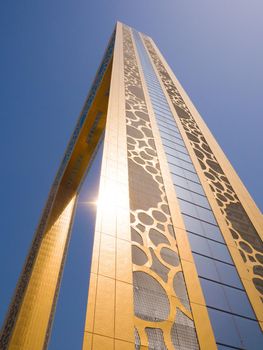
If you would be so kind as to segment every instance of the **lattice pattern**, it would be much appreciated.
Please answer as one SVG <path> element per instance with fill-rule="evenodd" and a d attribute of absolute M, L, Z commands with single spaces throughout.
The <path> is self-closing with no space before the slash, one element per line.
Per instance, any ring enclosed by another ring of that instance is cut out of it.
<path fill-rule="evenodd" d="M 131 234 L 133 246 L 132 252 L 133 264 L 134 298 L 136 337 L 136 348 L 147 343 L 150 349 L 184 349 L 179 346 L 175 347 L 172 340 L 172 329 L 177 323 L 177 316 L 180 312 L 193 324 L 186 288 L 179 259 L 175 237 L 155 145 L 136 58 L 129 28 L 123 26 L 124 42 L 124 65 L 127 135 L 129 181 L 131 216 Z M 164 347 L 158 347 L 162 341 Z M 196 335 L 194 330 L 195 341 L 197 345 Z M 189 347 L 189 349 L 196 349 L 196 347 Z M 179 295 L 175 294 L 180 291 Z"/>
<path fill-rule="evenodd" d="M 262 265 L 263 259 L 263 243 L 243 207 L 238 197 L 217 160 L 191 113 L 156 52 L 149 39 L 143 35 L 144 42 L 159 74 L 189 140 L 191 144 L 212 191 L 216 200 L 225 219 L 233 238 L 235 241 L 243 260 L 246 264 L 252 278 L 255 287 L 262 300 L 263 290 L 263 269 Z"/>

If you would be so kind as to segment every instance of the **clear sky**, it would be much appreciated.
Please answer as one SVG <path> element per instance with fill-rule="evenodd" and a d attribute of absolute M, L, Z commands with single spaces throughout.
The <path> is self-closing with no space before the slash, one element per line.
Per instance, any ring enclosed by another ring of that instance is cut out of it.
<path fill-rule="evenodd" d="M 0 67 L 1 131 L 1 222 L 0 273 L 2 282 L 0 288 L 0 322 L 4 316 L 53 179 L 105 48 L 116 21 L 119 20 L 149 35 L 153 38 L 235 168 L 259 207 L 263 209 L 263 164 L 262 160 L 263 142 L 262 132 L 263 70 L 263 4 L 262 0 L 94 0 L 8 0 L 0 3 L 0 38 L 1 42 Z M 87 286 L 88 277 L 87 262 L 83 248 L 85 242 L 90 253 L 90 236 L 87 231 L 79 235 L 73 231 L 72 243 L 69 253 L 69 260 L 73 265 L 67 264 L 50 349 L 80 349 L 86 293 L 80 286 Z M 80 220 L 76 227 L 85 227 L 86 223 Z M 78 282 L 73 283 L 76 270 Z"/>

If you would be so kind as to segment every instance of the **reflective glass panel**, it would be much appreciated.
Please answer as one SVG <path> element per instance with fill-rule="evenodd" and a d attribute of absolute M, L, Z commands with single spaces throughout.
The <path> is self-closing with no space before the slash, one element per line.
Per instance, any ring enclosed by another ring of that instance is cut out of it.
<path fill-rule="evenodd" d="M 243 289 L 243 287 L 240 281 L 240 279 L 238 275 L 234 266 L 228 265 L 215 260 L 214 259 L 214 263 L 219 274 L 221 282 L 234 287 Z"/>
<path fill-rule="evenodd" d="M 228 249 L 225 245 L 209 240 L 208 239 L 208 244 L 212 254 L 212 258 L 213 256 L 214 258 L 228 263 L 233 264 L 233 262 L 230 256 Z"/>
<path fill-rule="evenodd" d="M 201 285 L 204 293 L 207 306 L 213 307 L 222 310 L 226 311 L 230 311 L 229 305 L 228 305 L 224 291 L 223 286 L 218 283 L 214 282 L 201 278 L 200 279 Z"/>
<path fill-rule="evenodd" d="M 182 168 L 193 172 L 194 174 L 195 170 L 193 166 L 193 165 L 186 161 L 180 159 L 176 157 L 174 157 L 171 163 L 169 163 L 170 170 L 173 172 L 173 165 L 178 166 Z"/>
<path fill-rule="evenodd" d="M 213 260 L 209 258 L 205 257 L 195 253 L 193 253 L 194 259 L 197 266 L 198 275 L 201 277 L 208 278 L 208 279 L 220 282 L 220 278 Z"/>
<path fill-rule="evenodd" d="M 211 252 L 206 238 L 188 232 L 188 236 L 190 243 L 192 251 L 206 256 L 211 257 Z"/>
<path fill-rule="evenodd" d="M 222 343 L 226 345 L 232 346 L 243 349 L 240 337 L 237 331 L 237 329 L 234 322 L 233 316 L 224 312 L 208 308 L 209 314 L 216 339 L 217 342 Z"/>
<path fill-rule="evenodd" d="M 246 349 L 253 350 L 262 350 L 263 346 L 263 335 L 261 330 L 259 327 L 258 323 L 255 321 L 236 316 L 234 316 L 235 324 L 236 324 L 240 334 L 241 334 L 242 342 L 244 344 L 244 348 Z"/>
<path fill-rule="evenodd" d="M 255 319 L 255 315 L 251 307 L 251 305 L 245 292 L 232 288 L 225 286 L 223 286 L 223 287 L 226 297 L 228 303 L 230 308 L 230 311 L 234 313 L 242 316 L 249 317 Z"/>

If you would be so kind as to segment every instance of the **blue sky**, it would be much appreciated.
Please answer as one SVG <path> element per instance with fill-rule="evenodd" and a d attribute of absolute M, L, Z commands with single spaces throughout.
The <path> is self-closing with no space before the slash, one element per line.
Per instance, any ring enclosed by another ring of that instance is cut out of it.
<path fill-rule="evenodd" d="M 0 272 L 2 280 L 0 291 L 0 321 L 3 318 L 50 187 L 70 136 L 115 23 L 119 20 L 149 35 L 154 39 L 187 92 L 262 211 L 263 205 L 262 175 L 263 171 L 262 152 L 263 148 L 262 133 L 263 122 L 261 107 L 263 99 L 263 48 L 262 44 L 263 30 L 263 0 L 162 0 L 114 0 L 110 1 L 63 0 L 9 0 L 0 4 L 0 34 L 1 44 L 0 67 L 1 131 L 1 199 L 2 227 L 0 251 Z M 72 243 L 69 253 L 69 260 L 73 265 L 67 264 L 58 311 L 50 347 L 52 349 L 80 349 L 83 318 L 83 312 L 77 311 L 85 308 L 85 292 L 83 287 L 81 299 L 77 288 L 70 289 L 74 267 L 78 272 L 79 286 L 87 284 L 87 274 L 82 267 L 85 263 L 85 255 L 79 246 L 86 238 L 87 250 L 91 248 L 88 231 L 80 238 L 73 230 Z M 65 306 L 78 297 L 83 303 L 65 311 Z"/>

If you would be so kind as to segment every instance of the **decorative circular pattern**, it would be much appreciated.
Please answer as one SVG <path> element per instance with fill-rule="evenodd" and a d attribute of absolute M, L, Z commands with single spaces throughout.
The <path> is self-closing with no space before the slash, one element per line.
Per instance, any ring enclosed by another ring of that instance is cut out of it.
<path fill-rule="evenodd" d="M 144 272 L 138 271 L 133 272 L 134 296 L 135 315 L 141 319 L 154 322 L 164 321 L 168 318 L 170 311 L 170 304 L 166 292 L 162 286 L 158 283 L 156 279 Z"/>
<path fill-rule="evenodd" d="M 179 118 L 202 169 L 217 202 L 228 226 L 233 238 L 240 247 L 239 251 L 244 262 L 248 262 L 246 267 L 250 274 L 255 287 L 260 294 L 259 297 L 263 296 L 263 279 L 258 278 L 254 278 L 255 272 L 259 269 L 262 262 L 261 255 L 258 253 L 263 253 L 263 243 L 230 183 L 212 151 L 190 111 L 186 105 L 183 99 L 157 54 L 150 41 L 147 37 L 143 37 L 144 42 L 153 61 Z"/>
<path fill-rule="evenodd" d="M 192 315 L 187 304 L 176 293 L 173 287 L 174 283 L 174 277 L 182 270 L 177 253 L 177 246 L 159 163 L 141 81 L 131 37 L 130 30 L 123 25 L 124 45 L 124 68 L 127 130 L 129 183 L 131 216 L 131 228 L 133 268 L 134 300 L 136 336 L 136 344 L 148 344 L 149 348 L 159 348 L 162 341 L 166 349 L 173 349 L 171 334 L 171 327 L 177 322 L 176 309 L 179 308 L 181 313 L 192 322 Z M 185 296 L 188 300 L 184 279 L 178 280 L 180 292 L 185 291 Z"/>
<path fill-rule="evenodd" d="M 168 264 L 176 267 L 176 266 L 180 265 L 180 263 L 179 259 L 178 254 L 170 249 L 163 247 L 160 252 L 162 259 Z"/>
<path fill-rule="evenodd" d="M 144 252 L 144 251 L 139 248 L 138 246 L 134 245 L 132 245 L 132 259 L 133 263 L 139 266 L 145 265 L 146 264 L 148 260 L 147 256 Z"/>

